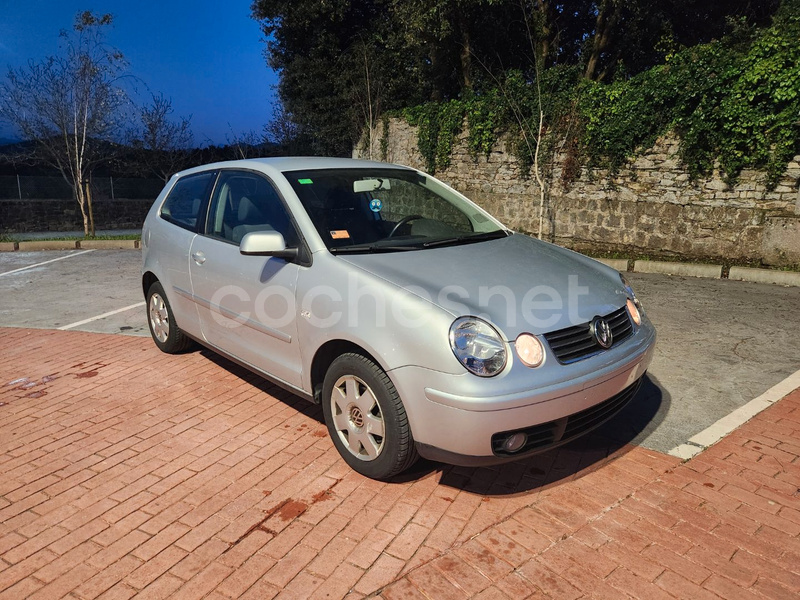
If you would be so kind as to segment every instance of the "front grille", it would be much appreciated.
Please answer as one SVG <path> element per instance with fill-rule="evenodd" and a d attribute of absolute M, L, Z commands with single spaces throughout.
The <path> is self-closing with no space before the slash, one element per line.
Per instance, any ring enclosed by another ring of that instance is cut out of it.
<path fill-rule="evenodd" d="M 603 402 L 563 418 L 533 426 L 519 431 L 526 434 L 526 441 L 523 447 L 519 451 L 512 453 L 503 450 L 502 445 L 509 435 L 517 431 L 497 433 L 492 436 L 492 445 L 493 453 L 498 456 L 519 456 L 532 451 L 544 451 L 552 447 L 566 443 L 592 430 L 611 418 L 629 403 L 639 390 L 641 378 L 627 388 Z"/>
<path fill-rule="evenodd" d="M 544 336 L 560 364 L 567 364 L 587 358 L 604 350 L 591 335 L 590 328 L 592 323 L 588 322 L 577 326 L 567 328 L 546 334 Z M 623 341 L 632 334 L 633 328 L 626 307 L 623 307 L 603 317 L 609 324 L 612 334 L 612 347 Z"/>

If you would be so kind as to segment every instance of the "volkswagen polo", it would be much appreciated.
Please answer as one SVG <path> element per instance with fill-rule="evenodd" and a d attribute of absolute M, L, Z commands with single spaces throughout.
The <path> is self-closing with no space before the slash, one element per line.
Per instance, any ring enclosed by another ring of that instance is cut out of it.
<path fill-rule="evenodd" d="M 470 200 L 428 174 L 402 166 L 358 160 L 318 158 L 274 158 L 225 162 L 189 169 L 173 176 L 152 206 L 142 229 L 143 284 L 149 327 L 156 345 L 166 353 L 180 353 L 197 342 L 308 400 L 320 404 L 333 444 L 350 467 L 369 477 L 384 480 L 408 468 L 420 456 L 457 465 L 487 465 L 517 459 L 563 444 L 601 425 L 633 399 L 652 357 L 656 334 L 632 288 L 618 272 L 587 257 L 510 230 Z"/>

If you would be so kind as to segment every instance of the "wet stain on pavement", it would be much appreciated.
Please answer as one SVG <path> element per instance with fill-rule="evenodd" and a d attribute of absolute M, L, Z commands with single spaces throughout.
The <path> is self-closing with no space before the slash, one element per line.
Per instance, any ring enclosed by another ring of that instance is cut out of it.
<path fill-rule="evenodd" d="M 295 519 L 301 515 L 307 510 L 308 506 L 306 503 L 291 499 L 280 505 L 280 507 L 276 512 L 277 516 L 284 521 L 290 521 Z"/>
<path fill-rule="evenodd" d="M 4 387 L 10 387 L 16 391 L 24 391 L 29 390 L 37 386 L 44 385 L 57 379 L 57 372 L 49 375 L 46 375 L 37 381 L 28 377 L 18 378 L 5 384 Z M 45 392 L 33 392 L 22 396 L 26 398 L 38 398 L 47 394 Z"/>
<path fill-rule="evenodd" d="M 337 479 L 334 483 L 327 488 L 313 495 L 312 499 L 308 502 L 298 500 L 290 498 L 283 501 L 265 512 L 264 517 L 257 523 L 252 526 L 236 540 L 230 543 L 225 552 L 227 552 L 240 543 L 251 534 L 256 531 L 260 531 L 275 536 L 280 533 L 267 525 L 267 524 L 272 517 L 276 517 L 285 523 L 296 519 L 306 512 L 309 506 L 333 497 L 333 489 L 340 483 L 341 479 Z M 264 496 L 269 496 L 273 493 L 268 490 L 263 491 Z"/>
<path fill-rule="evenodd" d="M 311 500 L 311 504 L 315 504 L 319 502 L 323 501 L 333 496 L 332 490 L 323 490 L 313 495 Z"/>
<path fill-rule="evenodd" d="M 319 492 L 313 495 L 310 504 L 312 505 L 317 503 L 328 499 L 334 497 L 333 489 L 341 482 L 341 479 L 337 479 L 333 484 L 326 489 Z"/>

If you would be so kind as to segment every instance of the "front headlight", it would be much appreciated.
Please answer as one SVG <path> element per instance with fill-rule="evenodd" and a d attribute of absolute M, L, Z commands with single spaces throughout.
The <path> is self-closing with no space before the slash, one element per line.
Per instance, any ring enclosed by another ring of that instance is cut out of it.
<path fill-rule="evenodd" d="M 482 377 L 488 377 L 493 376 L 502 371 L 506 364 L 507 356 L 506 345 L 497 331 L 486 322 L 475 317 L 460 317 L 451 325 L 449 336 L 452 351 L 461 364 L 471 372 Z"/>
<path fill-rule="evenodd" d="M 620 278 L 623 286 L 630 299 L 633 300 L 636 305 L 640 310 L 642 309 L 640 301 L 638 300 L 634 291 L 632 287 L 626 278 L 620 272 Z"/>
<path fill-rule="evenodd" d="M 641 317 L 644 312 L 641 302 L 637 298 L 633 289 L 625 277 L 620 273 L 620 278 L 623 285 L 628 296 L 627 307 L 629 313 L 634 322 L 637 326 L 641 324 Z"/>

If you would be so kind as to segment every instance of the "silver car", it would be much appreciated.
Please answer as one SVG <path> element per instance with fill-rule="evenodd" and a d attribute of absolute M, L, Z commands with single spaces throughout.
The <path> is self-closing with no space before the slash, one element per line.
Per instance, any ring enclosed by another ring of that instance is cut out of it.
<path fill-rule="evenodd" d="M 275 158 L 218 163 L 187 170 L 172 177 L 151 208 L 143 227 L 143 283 L 149 326 L 157 347 L 175 354 L 198 342 L 322 407 L 327 428 L 339 453 L 353 469 L 371 478 L 386 479 L 408 468 L 420 456 L 457 465 L 487 465 L 522 458 L 569 441 L 607 421 L 634 397 L 652 357 L 656 334 L 630 286 L 619 273 L 587 257 L 509 230 L 474 203 L 431 176 L 407 167 L 364 161 L 321 158 Z"/>

